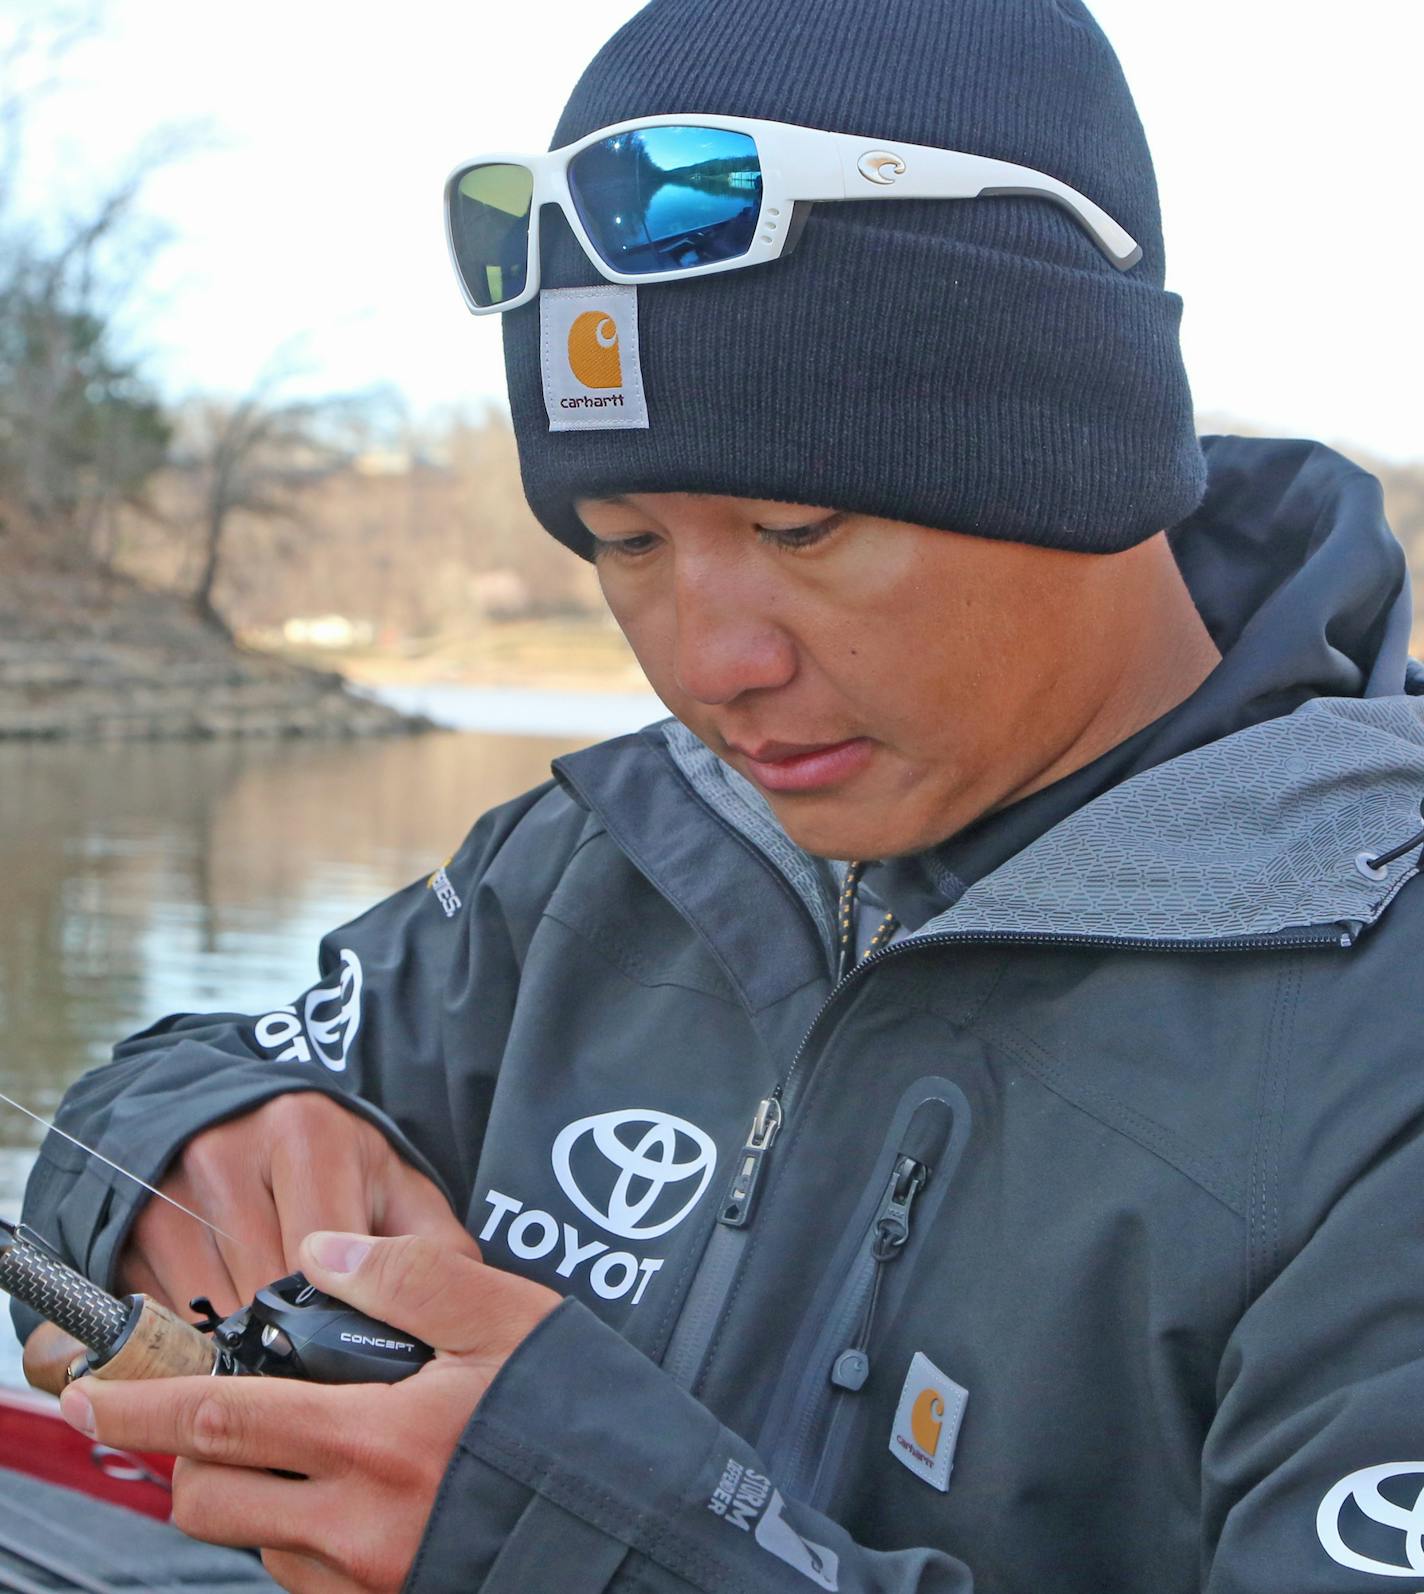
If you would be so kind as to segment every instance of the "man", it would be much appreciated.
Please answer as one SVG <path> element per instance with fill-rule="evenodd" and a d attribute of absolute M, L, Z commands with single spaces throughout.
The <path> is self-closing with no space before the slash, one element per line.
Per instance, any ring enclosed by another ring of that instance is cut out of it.
<path fill-rule="evenodd" d="M 555 147 L 593 138 L 599 169 L 473 161 L 453 185 L 452 240 L 473 307 L 506 311 L 511 400 L 530 501 L 548 529 L 596 561 L 607 598 L 673 719 L 560 761 L 552 782 L 484 817 L 449 865 L 324 941 L 321 983 L 280 1013 L 165 1019 L 72 1090 L 65 1124 L 245 1241 L 236 1249 L 51 1139 L 31 1183 L 26 1216 L 98 1279 L 231 1307 L 288 1266 L 444 1353 L 399 1386 L 327 1388 L 245 1380 L 71 1386 L 65 1415 L 107 1443 L 178 1450 L 177 1521 L 215 1542 L 255 1544 L 286 1589 L 954 1591 L 1351 1591 L 1424 1576 L 1418 1513 L 1424 1083 L 1415 1026 L 1424 727 L 1407 658 L 1408 582 L 1373 480 L 1318 444 L 1195 438 L 1146 145 L 1114 56 L 1079 0 L 653 0 L 594 60 L 567 106 Z M 818 204 L 793 249 L 737 270 L 738 190 L 803 200 L 820 134 L 790 134 L 784 166 L 699 157 L 604 129 L 640 117 L 745 117 L 855 134 L 844 181 L 914 180 L 925 148 L 1014 163 L 988 194 Z M 578 238 L 544 207 L 541 260 L 524 246 L 530 194 L 567 171 Z M 1143 251 L 1118 250 L 1072 195 L 1087 197 Z M 1043 173 L 1069 186 L 1068 208 L 1044 202 Z M 658 280 L 611 284 L 618 259 Z"/>

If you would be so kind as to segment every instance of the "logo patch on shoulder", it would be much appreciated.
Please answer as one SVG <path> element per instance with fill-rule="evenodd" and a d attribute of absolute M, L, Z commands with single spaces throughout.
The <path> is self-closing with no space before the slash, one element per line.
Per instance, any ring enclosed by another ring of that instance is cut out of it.
<path fill-rule="evenodd" d="M 958 1436 L 969 1392 L 940 1371 L 922 1352 L 913 1356 L 896 1413 L 889 1444 L 890 1453 L 911 1471 L 942 1492 L 947 1491 Z"/>
<path fill-rule="evenodd" d="M 1316 1526 L 1321 1545 L 1335 1562 L 1348 1569 L 1382 1577 L 1411 1578 L 1417 1586 L 1424 1576 L 1424 1461 L 1407 1461 L 1368 1466 L 1346 1476 L 1329 1489 L 1318 1508 Z M 1395 1559 L 1383 1560 L 1381 1554 L 1390 1554 Z"/>
<path fill-rule="evenodd" d="M 281 1062 L 311 1063 L 314 1058 L 334 1072 L 344 1072 L 361 1024 L 363 971 L 359 956 L 349 948 L 340 949 L 340 968 L 324 983 L 306 992 L 300 1017 L 294 1004 L 262 1016 L 253 1027 L 257 1044 Z"/>
<path fill-rule="evenodd" d="M 463 904 L 447 872 L 447 867 L 452 858 L 447 858 L 440 868 L 429 876 L 426 883 L 428 889 L 433 892 L 447 918 L 452 918 L 458 913 Z"/>
<path fill-rule="evenodd" d="M 539 296 L 542 379 L 550 431 L 597 429 L 644 429 L 649 423 L 640 362 L 636 285 L 604 284 L 600 286 L 541 290 Z"/>

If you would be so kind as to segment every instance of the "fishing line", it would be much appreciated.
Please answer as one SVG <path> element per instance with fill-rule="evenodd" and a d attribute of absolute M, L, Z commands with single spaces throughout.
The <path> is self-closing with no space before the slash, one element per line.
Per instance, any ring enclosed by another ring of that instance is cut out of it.
<path fill-rule="evenodd" d="M 244 1244 L 229 1233 L 102 1154 L 51 1122 L 46 1120 L 1 1091 L 0 1101 L 14 1108 L 47 1130 L 59 1136 L 90 1156 L 94 1157 L 107 1166 L 234 1245 L 245 1249 Z"/>

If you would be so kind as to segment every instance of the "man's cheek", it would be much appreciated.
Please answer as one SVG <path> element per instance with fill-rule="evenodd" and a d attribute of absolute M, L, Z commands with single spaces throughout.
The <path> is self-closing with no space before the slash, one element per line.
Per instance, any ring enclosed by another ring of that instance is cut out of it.
<path fill-rule="evenodd" d="M 663 613 L 650 599 L 639 605 L 610 601 L 609 609 L 653 689 L 678 717 L 683 717 L 673 705 L 671 698 L 681 695 L 676 683 L 673 662 L 675 655 L 675 617 Z"/>

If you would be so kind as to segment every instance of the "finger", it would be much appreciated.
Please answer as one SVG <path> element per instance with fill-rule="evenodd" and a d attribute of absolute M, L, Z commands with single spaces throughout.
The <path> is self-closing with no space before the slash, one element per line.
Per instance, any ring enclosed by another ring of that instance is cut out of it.
<path fill-rule="evenodd" d="M 375 1214 L 371 1233 L 389 1237 L 405 1234 L 422 1235 L 476 1259 L 481 1255 L 477 1242 L 460 1221 L 443 1193 L 426 1176 L 402 1161 L 395 1158 L 384 1184 L 383 1197 Z"/>
<path fill-rule="evenodd" d="M 297 1552 L 264 1549 L 261 1557 L 264 1568 L 273 1581 L 289 1594 L 352 1594 L 360 1589 L 350 1579 L 315 1556 Z"/>
<path fill-rule="evenodd" d="M 390 1594 L 408 1587 L 411 1564 L 418 1549 L 424 1520 L 413 1523 L 399 1501 L 387 1493 L 373 1491 L 365 1500 L 349 1491 L 322 1485 L 322 1494 L 313 1508 L 315 1520 L 321 1523 L 319 1547 L 285 1551 L 279 1548 L 263 1555 L 264 1565 L 283 1586 L 311 1594 Z"/>
<path fill-rule="evenodd" d="M 272 1467 L 316 1477 L 342 1472 L 352 1435 L 363 1433 L 363 1393 L 350 1386 L 342 1388 L 281 1379 L 186 1377 L 145 1380 L 79 1379 L 63 1392 L 60 1409 L 68 1423 L 101 1442 L 121 1448 L 154 1451 L 232 1467 Z"/>
<path fill-rule="evenodd" d="M 45 1323 L 35 1329 L 24 1345 L 23 1370 L 29 1384 L 50 1394 L 59 1395 L 67 1383 L 67 1368 L 76 1356 L 84 1354 L 86 1347 L 53 1324 Z"/>
<path fill-rule="evenodd" d="M 230 1278 L 238 1304 L 248 1303 L 259 1289 L 287 1272 L 275 1200 L 254 1175 L 248 1159 L 236 1157 L 216 1140 L 198 1146 L 184 1170 L 190 1195 L 184 1202 L 234 1235 L 209 1231 L 209 1237 Z"/>
<path fill-rule="evenodd" d="M 254 1212 L 249 1218 L 248 1229 L 252 1236 L 251 1242 L 242 1249 L 232 1248 L 219 1240 L 219 1247 L 238 1294 L 240 1304 L 248 1304 L 260 1289 L 292 1270 L 286 1260 L 281 1231 L 275 1207 L 267 1203 L 260 1212 Z"/>
<path fill-rule="evenodd" d="M 119 1288 L 124 1293 L 142 1294 L 155 1298 L 162 1297 L 162 1286 L 147 1262 L 140 1257 L 127 1257 L 118 1270 L 118 1276 L 121 1281 Z"/>
<path fill-rule="evenodd" d="M 352 1229 L 362 1233 L 369 1226 L 371 1205 L 363 1160 L 353 1142 L 338 1143 L 332 1156 L 306 1143 L 284 1142 L 273 1150 L 271 1179 L 275 1208 L 280 1223 L 285 1272 L 300 1268 L 299 1253 L 302 1240 L 313 1230 L 331 1228 Z"/>
<path fill-rule="evenodd" d="M 183 1533 L 210 1543 L 237 1548 L 269 1547 L 280 1550 L 310 1550 L 313 1525 L 321 1519 L 312 1496 L 318 1486 L 307 1481 L 276 1478 L 269 1473 L 179 1458 L 173 1473 L 172 1521 Z"/>
<path fill-rule="evenodd" d="M 149 1291 L 181 1315 L 194 1296 L 207 1295 L 224 1316 L 241 1304 L 237 1289 L 208 1228 L 152 1197 L 138 1216 L 118 1274 L 122 1288 L 133 1290 L 128 1270 L 138 1262 L 147 1267 Z M 185 1180 L 178 1187 L 188 1193 Z"/>
<path fill-rule="evenodd" d="M 377 1237 L 319 1232 L 309 1237 L 302 1251 L 303 1271 L 319 1287 L 389 1326 L 416 1336 L 441 1351 L 473 1355 L 508 1354 L 561 1299 L 555 1292 L 535 1282 L 493 1268 L 423 1236 Z"/>
<path fill-rule="evenodd" d="M 212 1240 L 200 1235 L 177 1240 L 162 1257 L 151 1259 L 151 1269 L 158 1286 L 158 1299 L 180 1315 L 187 1316 L 190 1301 L 198 1297 L 205 1297 L 211 1301 L 220 1316 L 226 1316 L 242 1304 L 241 1296 Z"/>
<path fill-rule="evenodd" d="M 232 1283 L 239 1305 L 248 1303 L 259 1289 L 287 1272 L 277 1211 L 272 1199 L 259 1185 L 255 1193 L 251 1186 L 224 1194 L 216 1183 L 211 1186 L 203 1180 L 204 1194 L 211 1190 L 212 1197 L 194 1210 L 223 1212 L 228 1217 L 226 1227 L 233 1227 L 232 1214 L 236 1208 L 242 1211 L 240 1240 L 230 1239 L 220 1233 L 210 1236 Z"/>
<path fill-rule="evenodd" d="M 214 1237 L 218 1251 L 232 1281 L 240 1305 L 250 1302 L 258 1290 L 290 1271 L 286 1262 L 277 1210 L 271 1198 L 259 1193 L 257 1198 L 248 1197 L 244 1218 L 243 1243 L 235 1244 L 218 1235 Z"/>

